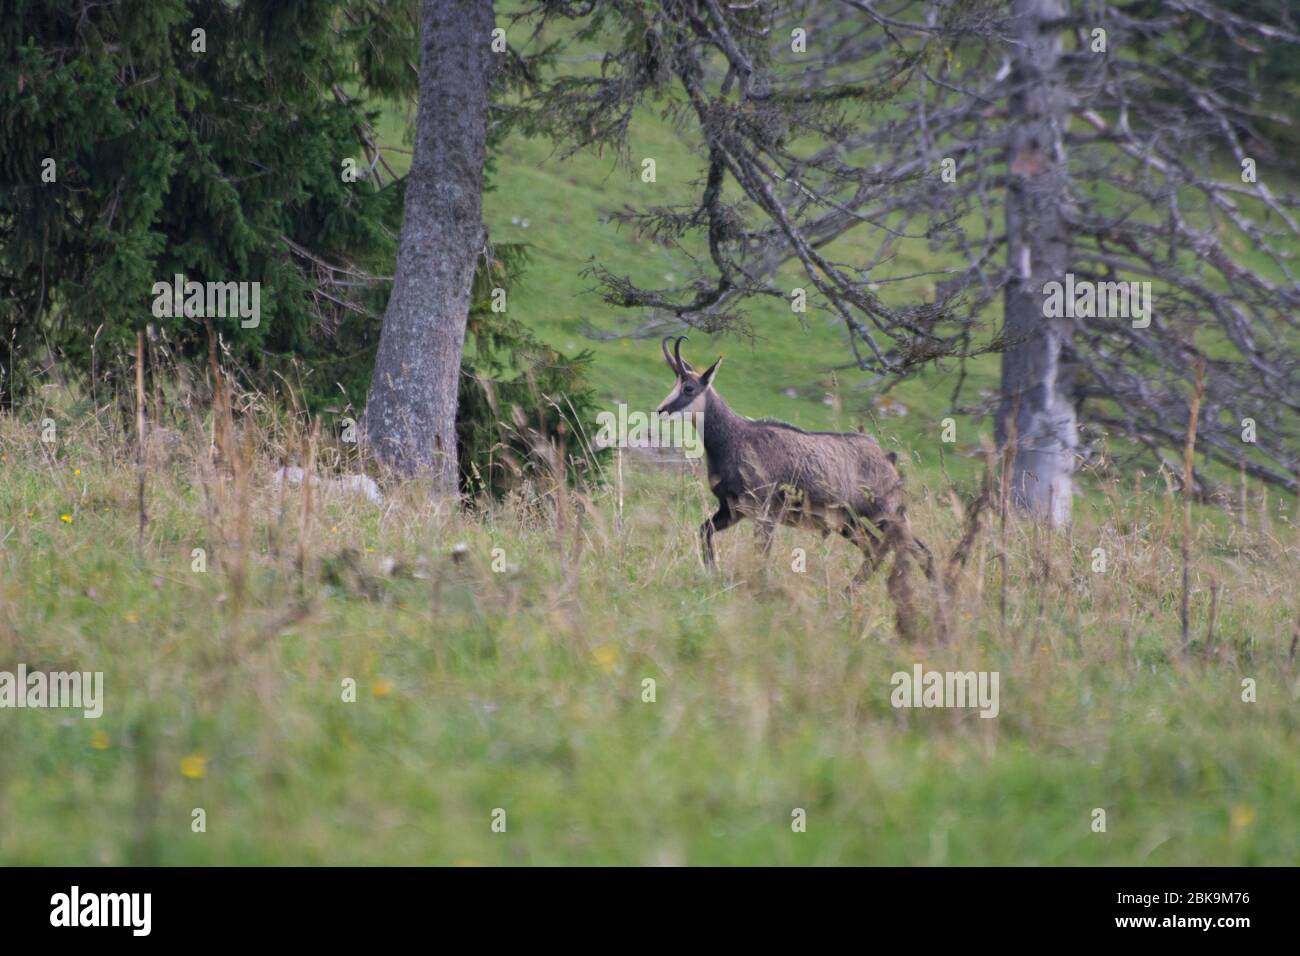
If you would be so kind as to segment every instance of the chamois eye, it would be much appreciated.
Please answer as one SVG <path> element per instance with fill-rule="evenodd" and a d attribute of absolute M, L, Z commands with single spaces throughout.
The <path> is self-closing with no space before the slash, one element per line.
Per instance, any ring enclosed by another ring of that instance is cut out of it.
<path fill-rule="evenodd" d="M 688 384 L 684 386 L 683 391 L 687 394 L 694 394 L 696 390 L 696 386 L 692 384 Z"/>

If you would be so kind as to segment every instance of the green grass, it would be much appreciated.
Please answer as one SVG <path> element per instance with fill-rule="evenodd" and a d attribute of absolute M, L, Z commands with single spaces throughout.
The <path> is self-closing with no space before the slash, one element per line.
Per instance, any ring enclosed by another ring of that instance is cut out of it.
<path fill-rule="evenodd" d="M 439 511 L 417 484 L 392 488 L 385 509 L 326 493 L 307 527 L 305 575 L 295 570 L 300 496 L 270 488 L 271 458 L 262 452 L 248 482 L 215 478 L 204 465 L 203 439 L 148 477 L 149 530 L 139 555 L 131 452 L 91 425 L 66 427 L 55 452 L 39 443 L 37 421 L 0 422 L 0 669 L 103 670 L 107 705 L 99 721 L 60 710 L 0 711 L 0 863 L 480 863 L 1294 864 L 1300 857 L 1300 758 L 1293 658 L 1295 528 L 1274 516 L 1243 531 L 1213 512 L 1197 514 L 1191 652 L 1183 656 L 1178 639 L 1178 503 L 1100 483 L 1110 507 L 1101 519 L 1084 509 L 1069 536 L 1010 526 L 1007 628 L 999 623 L 997 531 L 985 534 L 960 585 L 952 644 L 898 642 L 881 575 L 849 597 L 856 557 L 845 544 L 783 529 L 765 560 L 746 525 L 719 537 L 721 573 L 707 574 L 696 559 L 695 527 L 708 508 L 700 477 L 629 466 L 624 529 L 619 531 L 611 489 L 576 495 L 557 511 L 553 496 L 528 493 L 472 517 Z M 1000 672 L 1000 715 L 891 707 L 891 674 L 925 668 Z M 913 512 L 919 533 L 946 554 L 958 521 L 943 499 L 919 490 Z M 1214 637 L 1207 642 L 1209 582 L 1219 587 Z M 1108 550 L 1107 573 L 1090 571 L 1094 546 Z M 207 572 L 192 571 L 192 547 L 208 549 Z M 1242 678 L 1258 682 L 1258 702 L 1241 701 Z M 793 548 L 807 549 L 807 572 L 792 571 Z M 807 832 L 791 832 L 794 809 L 807 811 Z M 1107 811 L 1106 833 L 1091 831 L 1094 808 Z M 193 809 L 206 811 L 206 833 L 191 832 Z M 494 809 L 506 810 L 506 833 L 491 832 Z M 344 679 L 357 681 L 356 702 L 343 701 Z M 656 681 L 655 702 L 642 701 L 645 679 Z"/>

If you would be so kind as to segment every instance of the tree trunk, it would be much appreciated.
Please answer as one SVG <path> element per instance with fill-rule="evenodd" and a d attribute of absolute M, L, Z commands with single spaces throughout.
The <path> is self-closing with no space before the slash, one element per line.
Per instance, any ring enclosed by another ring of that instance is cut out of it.
<path fill-rule="evenodd" d="M 1006 203 L 1009 279 L 1005 292 L 1004 330 L 1011 346 L 1002 356 L 1002 399 L 997 422 L 998 442 L 1006 441 L 1009 416 L 1018 408 L 1011 498 L 1024 512 L 1058 526 L 1070 521 L 1073 490 L 1073 472 L 1078 433 L 1072 393 L 1074 372 L 1069 347 L 1073 320 L 1045 318 L 1043 286 L 1050 281 L 1064 282 L 1069 262 L 1068 236 L 1061 209 L 1068 200 L 1068 172 L 1063 136 L 1067 105 L 1060 75 L 1060 39 L 1056 30 L 1043 31 L 1041 24 L 1066 15 L 1064 0 L 1013 0 L 1013 12 L 1018 23 L 1009 102 L 1009 150 L 1010 182 Z"/>
<path fill-rule="evenodd" d="M 486 236 L 481 214 L 490 80 L 494 64 L 490 37 L 495 24 L 492 0 L 424 0 L 421 9 L 421 55 L 417 123 L 412 163 L 406 181 L 404 218 L 392 290 L 387 306 L 362 428 L 365 442 L 378 459 L 406 473 L 430 470 L 449 495 L 457 487 L 456 422 L 458 388 L 473 276 Z"/>

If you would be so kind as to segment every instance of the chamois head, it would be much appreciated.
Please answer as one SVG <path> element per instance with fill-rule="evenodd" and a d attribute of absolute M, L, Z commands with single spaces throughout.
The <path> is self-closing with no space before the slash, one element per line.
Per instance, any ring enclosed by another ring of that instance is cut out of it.
<path fill-rule="evenodd" d="M 703 413 L 705 406 L 706 394 L 711 388 L 714 377 L 722 361 L 721 356 L 703 373 L 697 372 L 680 354 L 680 345 L 686 336 L 677 337 L 671 354 L 667 345 L 673 336 L 663 338 L 662 347 L 665 359 L 676 376 L 676 384 L 657 409 L 657 413 L 666 414 L 681 412 Z"/>

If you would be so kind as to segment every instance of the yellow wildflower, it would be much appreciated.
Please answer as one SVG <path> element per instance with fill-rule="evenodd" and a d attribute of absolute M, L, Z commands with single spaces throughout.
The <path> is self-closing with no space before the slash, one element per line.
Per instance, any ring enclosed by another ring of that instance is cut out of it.
<path fill-rule="evenodd" d="M 188 779 L 200 779 L 205 777 L 207 758 L 198 753 L 185 756 L 180 763 L 181 774 Z"/>
<path fill-rule="evenodd" d="M 593 655 L 601 669 L 606 673 L 612 672 L 617 662 L 618 655 L 617 648 L 609 644 L 602 644 L 593 651 Z"/>

